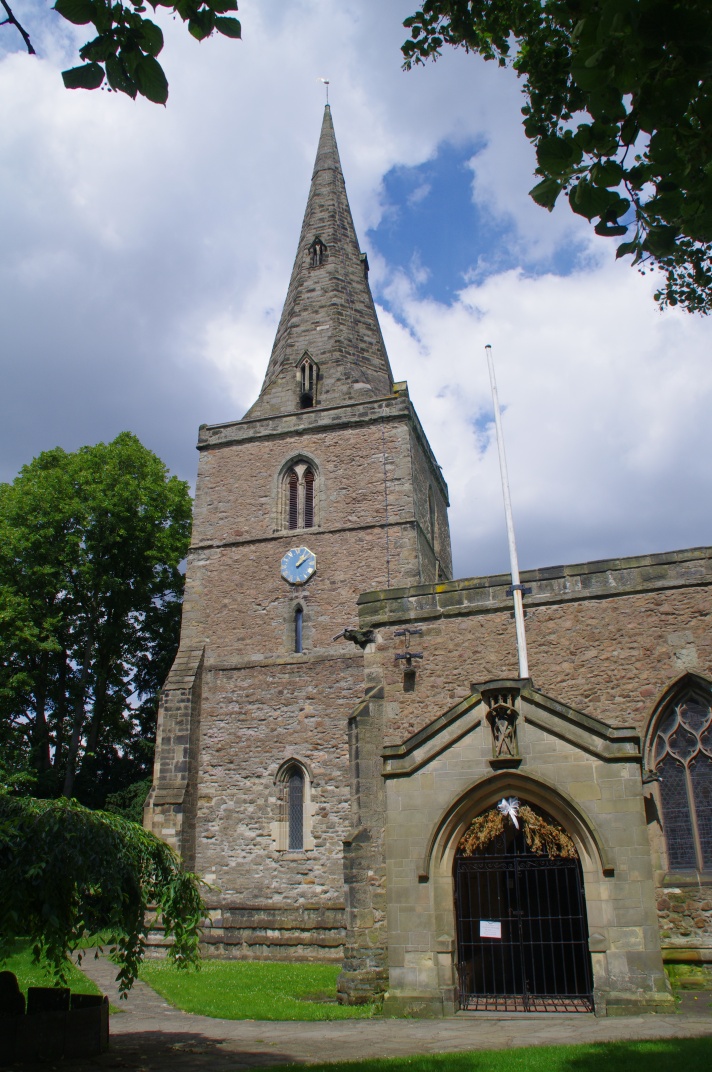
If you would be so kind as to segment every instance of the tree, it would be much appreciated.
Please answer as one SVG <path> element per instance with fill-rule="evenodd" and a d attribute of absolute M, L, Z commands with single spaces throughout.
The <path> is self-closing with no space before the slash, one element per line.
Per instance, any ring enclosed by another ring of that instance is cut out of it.
<path fill-rule="evenodd" d="M 617 257 L 629 255 L 640 268 L 658 266 L 666 279 L 656 298 L 662 307 L 678 305 L 691 312 L 712 312 L 712 5 L 708 0 L 425 0 L 421 9 L 403 23 L 412 34 L 402 47 L 406 68 L 439 56 L 443 45 L 461 46 L 503 66 L 511 65 L 524 80 L 524 132 L 536 147 L 538 184 L 529 192 L 536 202 L 550 211 L 563 191 L 573 211 L 594 222 L 596 234 L 627 239 L 617 247 Z"/>
<path fill-rule="evenodd" d="M 169 954 L 180 966 L 197 962 L 201 923 L 205 913 L 197 876 L 182 870 L 175 854 L 164 842 L 131 821 L 101 812 L 93 812 L 72 801 L 52 801 L 17 798 L 0 791 L 0 872 L 3 892 L 0 901 L 0 961 L 5 959 L 18 935 L 32 939 L 36 958 L 48 961 L 60 981 L 65 975 L 67 956 L 75 951 L 86 936 L 109 931 L 108 942 L 119 965 L 118 978 L 121 991 L 127 991 L 135 980 L 144 952 L 147 930 L 152 922 L 159 922 L 170 940 Z"/>
<path fill-rule="evenodd" d="M 165 104 L 168 96 L 168 81 L 157 58 L 163 49 L 164 39 L 160 27 L 143 15 L 147 7 L 138 0 L 57 0 L 53 9 L 62 17 L 75 25 L 91 25 L 97 34 L 78 51 L 83 64 L 63 72 L 62 77 L 66 88 L 97 89 L 106 81 L 111 90 L 125 93 L 134 99 L 139 94 L 156 103 Z M 168 9 L 188 24 L 189 33 L 199 41 L 215 32 L 238 40 L 241 36 L 241 25 L 237 19 L 225 13 L 238 10 L 237 0 L 148 0 L 154 11 L 160 6 Z M 0 24 L 14 27 L 20 35 L 28 52 L 35 54 L 30 35 L 15 15 L 8 0 L 0 0 L 7 16 Z"/>
<path fill-rule="evenodd" d="M 5 785 L 18 785 L 17 778 L 30 775 L 37 796 L 78 795 L 87 803 L 102 804 L 106 793 L 145 778 L 150 771 L 158 692 L 177 647 L 183 582 L 180 566 L 189 544 L 191 507 L 187 484 L 169 475 L 163 463 L 128 432 L 110 442 L 68 453 L 59 448 L 43 453 L 23 469 L 13 484 L 0 485 L 0 737 L 13 745 L 5 752 Z"/>

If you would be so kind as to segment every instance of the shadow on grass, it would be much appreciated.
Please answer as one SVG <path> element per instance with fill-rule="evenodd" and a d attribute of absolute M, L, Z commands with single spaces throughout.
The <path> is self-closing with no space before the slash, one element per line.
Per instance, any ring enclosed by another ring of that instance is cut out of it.
<path fill-rule="evenodd" d="M 373 1059 L 364 1061 L 309 1064 L 309 1072 L 683 1072 L 709 1072 L 712 1067 L 712 1037 L 706 1038 L 603 1043 L 577 1046 L 547 1046 L 395 1058 Z M 276 1065 L 273 1072 L 285 1072 L 289 1065 Z"/>

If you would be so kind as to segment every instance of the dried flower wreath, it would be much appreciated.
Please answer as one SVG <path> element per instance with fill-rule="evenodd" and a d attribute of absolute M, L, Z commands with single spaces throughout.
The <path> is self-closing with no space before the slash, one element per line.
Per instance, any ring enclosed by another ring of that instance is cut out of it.
<path fill-rule="evenodd" d="M 535 812 L 528 805 L 520 805 L 516 811 L 521 822 L 525 839 L 530 850 L 539 855 L 547 854 L 551 857 L 577 858 L 577 853 L 572 839 L 558 824 L 547 820 Z M 505 830 L 505 815 L 496 806 L 474 819 L 468 830 L 460 840 L 459 847 L 465 856 L 470 856 L 475 852 L 484 848 Z"/>

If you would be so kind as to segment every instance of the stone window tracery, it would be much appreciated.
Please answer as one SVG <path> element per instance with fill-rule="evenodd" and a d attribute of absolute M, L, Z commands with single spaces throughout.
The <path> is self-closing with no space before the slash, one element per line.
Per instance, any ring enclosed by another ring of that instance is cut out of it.
<path fill-rule="evenodd" d="M 712 708 L 709 700 L 689 692 L 664 709 L 652 740 L 652 766 L 658 777 L 663 827 L 667 849 L 668 863 L 670 871 L 712 871 Z"/>
<path fill-rule="evenodd" d="M 315 848 L 311 830 L 311 783 L 309 774 L 302 762 L 296 759 L 289 759 L 280 767 L 275 780 L 278 791 L 279 817 L 273 828 L 273 835 L 278 851 L 305 851 Z"/>
<path fill-rule="evenodd" d="M 315 528 L 317 523 L 316 510 L 316 474 L 312 465 L 305 461 L 298 461 L 290 465 L 282 480 L 282 503 L 281 510 L 282 516 L 281 527 L 289 530 L 308 529 Z"/>

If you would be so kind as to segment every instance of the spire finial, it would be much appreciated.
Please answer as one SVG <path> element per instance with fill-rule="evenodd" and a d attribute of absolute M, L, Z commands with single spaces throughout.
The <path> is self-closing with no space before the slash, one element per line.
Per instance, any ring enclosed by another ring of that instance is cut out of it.
<path fill-rule="evenodd" d="M 326 92 L 326 105 L 329 106 L 329 89 L 330 81 L 323 77 L 319 77 L 319 81 L 320 81 L 324 84 Z"/>

